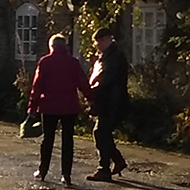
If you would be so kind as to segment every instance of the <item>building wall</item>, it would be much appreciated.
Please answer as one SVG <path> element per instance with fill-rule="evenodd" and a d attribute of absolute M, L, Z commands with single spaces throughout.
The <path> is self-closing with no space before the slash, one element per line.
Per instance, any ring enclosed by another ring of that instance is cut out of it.
<path fill-rule="evenodd" d="M 1 0 L 3 1 L 0 1 L 0 19 L 1 17 L 0 22 L 0 58 L 1 62 L 0 67 L 0 71 L 4 66 L 5 62 L 8 56 L 7 54 L 8 46 L 7 47 L 8 43 L 8 22 L 7 24 L 8 17 L 7 8 L 7 4 L 5 0 Z"/>
<path fill-rule="evenodd" d="M 53 19 L 55 20 L 55 24 L 52 28 L 52 31 L 48 30 L 50 25 L 48 25 L 50 15 L 51 14 L 46 11 L 47 3 L 44 7 L 40 7 L 39 4 L 40 0 L 17 0 L 10 5 L 11 19 L 11 25 L 10 29 L 11 33 L 10 35 L 13 39 L 11 42 L 11 58 L 15 64 L 16 69 L 18 69 L 21 65 L 21 60 L 16 60 L 14 59 L 15 43 L 15 38 L 12 36 L 15 36 L 15 17 L 16 9 L 21 5 L 26 2 L 32 3 L 34 5 L 39 9 L 38 21 L 37 42 L 37 57 L 36 61 L 25 61 L 25 64 L 26 68 L 30 74 L 31 78 L 33 76 L 34 70 L 36 66 L 37 62 L 41 56 L 46 54 L 49 50 L 48 49 L 48 44 L 47 42 L 49 38 L 52 34 L 57 33 L 63 31 L 66 26 L 70 25 L 71 17 L 71 15 L 66 6 L 62 7 L 58 7 L 55 9 L 55 13 Z"/>
<path fill-rule="evenodd" d="M 9 60 L 9 58 L 11 54 L 10 49 L 10 45 L 11 39 L 9 35 L 10 34 L 9 27 L 9 20 L 10 22 L 9 15 L 9 5 L 7 0 L 1 0 L 0 3 L 0 41 L 0 82 L 1 80 L 0 88 L 4 88 L 6 85 L 12 71 L 12 66 Z"/>

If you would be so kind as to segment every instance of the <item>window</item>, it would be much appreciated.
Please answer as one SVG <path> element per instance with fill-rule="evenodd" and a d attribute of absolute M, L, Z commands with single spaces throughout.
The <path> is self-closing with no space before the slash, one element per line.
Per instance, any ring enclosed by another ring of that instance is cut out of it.
<path fill-rule="evenodd" d="M 160 8 L 159 5 L 155 4 L 142 4 L 144 5 L 140 6 L 141 12 L 141 23 L 143 23 L 139 26 L 134 26 L 133 29 L 133 62 L 134 64 L 139 63 L 144 63 L 146 59 L 147 60 L 152 59 L 152 55 L 155 48 L 156 47 L 160 44 L 160 38 L 162 34 L 165 27 L 166 21 L 166 15 L 163 9 Z"/>
<path fill-rule="evenodd" d="M 37 8 L 33 5 L 29 3 L 23 3 L 16 11 L 16 28 L 15 53 L 15 59 L 22 60 L 20 59 L 35 61 L 36 59 L 36 50 L 37 30 L 37 26 L 38 14 L 39 12 Z"/>

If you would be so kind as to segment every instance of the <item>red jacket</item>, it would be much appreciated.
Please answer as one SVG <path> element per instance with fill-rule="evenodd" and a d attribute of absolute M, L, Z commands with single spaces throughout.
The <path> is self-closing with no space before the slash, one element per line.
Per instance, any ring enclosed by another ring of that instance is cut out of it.
<path fill-rule="evenodd" d="M 53 52 L 41 58 L 38 63 L 33 81 L 31 93 L 29 98 L 28 109 L 28 113 L 35 113 L 39 109 L 40 113 L 56 115 L 73 114 L 79 114 L 80 108 L 77 89 L 79 89 L 90 102 L 92 98 L 90 87 L 87 78 L 78 60 L 69 55 L 65 49 L 60 47 L 56 47 Z"/>

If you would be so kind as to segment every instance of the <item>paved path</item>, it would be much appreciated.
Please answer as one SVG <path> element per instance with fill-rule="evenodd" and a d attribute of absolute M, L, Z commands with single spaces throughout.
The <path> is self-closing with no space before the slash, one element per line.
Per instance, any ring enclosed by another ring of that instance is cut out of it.
<path fill-rule="evenodd" d="M 123 171 L 123 177 L 114 176 L 113 181 L 109 183 L 103 182 L 91 182 L 85 180 L 85 176 L 94 172 L 96 168 L 98 158 L 92 141 L 84 140 L 75 137 L 75 146 L 72 181 L 74 182 L 73 189 L 78 190 L 186 190 L 190 189 L 190 157 L 182 155 L 160 151 L 129 145 L 120 145 L 118 146 L 121 151 L 130 164 L 129 168 Z M 0 190 L 37 190 L 41 189 L 46 190 L 61 190 L 66 189 L 60 181 L 60 149 L 61 141 L 60 134 L 57 132 L 50 170 L 46 178 L 46 182 L 43 182 L 33 179 L 32 174 L 35 169 L 37 169 L 39 162 L 39 148 L 42 137 L 27 139 L 18 139 L 19 129 L 17 125 L 1 122 L 0 123 Z"/>

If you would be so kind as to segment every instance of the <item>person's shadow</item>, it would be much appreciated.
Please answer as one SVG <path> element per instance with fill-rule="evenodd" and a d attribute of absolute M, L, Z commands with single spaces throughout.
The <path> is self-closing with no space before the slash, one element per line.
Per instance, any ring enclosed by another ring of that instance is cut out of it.
<path fill-rule="evenodd" d="M 179 183 L 175 182 L 172 184 L 174 184 L 181 187 L 190 188 L 190 182 L 183 182 Z"/>
<path fill-rule="evenodd" d="M 103 182 L 101 183 L 108 183 L 123 187 L 125 187 L 130 190 L 131 187 L 131 189 L 146 190 L 174 190 L 174 188 L 169 188 L 163 187 L 156 185 L 149 184 L 144 182 L 140 182 L 135 180 L 128 180 L 121 178 L 117 180 L 112 180 L 108 182 L 101 181 Z M 68 187 L 63 185 L 62 183 L 57 183 L 50 181 L 47 181 L 43 182 L 41 182 L 41 186 L 43 183 L 44 187 L 44 189 L 53 190 L 59 189 L 61 188 L 65 189 L 82 190 L 99 190 L 101 189 L 93 185 L 93 187 L 86 184 L 80 184 L 82 185 L 74 184 L 73 185 Z M 95 183 L 97 182 L 93 182 L 91 183 Z M 176 188 L 175 190 L 177 190 Z"/>
<path fill-rule="evenodd" d="M 113 180 L 109 182 L 123 187 L 131 188 L 135 189 L 134 188 L 141 190 L 175 190 L 172 188 L 168 188 L 155 185 L 149 184 L 144 182 L 140 182 L 135 180 L 127 180 L 122 178 L 118 180 Z"/>
<path fill-rule="evenodd" d="M 155 185 L 150 184 L 143 182 L 139 182 L 134 180 L 130 180 L 121 179 L 117 180 L 112 180 L 109 182 L 101 182 L 104 183 L 109 183 L 124 187 L 125 187 L 129 190 L 131 189 L 129 188 L 133 189 L 146 190 L 174 190 L 174 188 L 168 188 Z M 92 188 L 88 186 L 84 185 L 82 186 L 78 185 L 74 185 L 70 187 L 70 189 L 79 190 L 100 190 L 97 186 L 97 188 L 94 187 Z"/>

